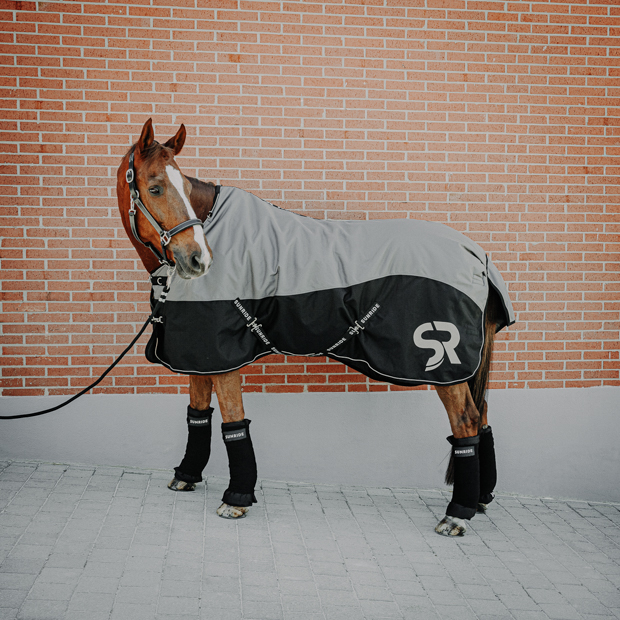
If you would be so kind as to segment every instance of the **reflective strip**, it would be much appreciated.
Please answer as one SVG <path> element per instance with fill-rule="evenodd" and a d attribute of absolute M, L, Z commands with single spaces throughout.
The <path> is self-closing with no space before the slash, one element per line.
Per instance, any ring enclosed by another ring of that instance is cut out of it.
<path fill-rule="evenodd" d="M 210 425 L 211 421 L 211 417 L 201 418 L 196 418 L 188 416 L 187 418 L 188 426 L 201 427 Z"/>
<path fill-rule="evenodd" d="M 237 441 L 247 438 L 247 432 L 246 428 L 242 428 L 232 431 L 227 431 L 223 433 L 223 438 L 225 442 Z"/>
<path fill-rule="evenodd" d="M 453 449 L 453 453 L 455 457 L 469 457 L 475 455 L 475 445 L 469 445 L 471 446 L 455 447 Z"/>

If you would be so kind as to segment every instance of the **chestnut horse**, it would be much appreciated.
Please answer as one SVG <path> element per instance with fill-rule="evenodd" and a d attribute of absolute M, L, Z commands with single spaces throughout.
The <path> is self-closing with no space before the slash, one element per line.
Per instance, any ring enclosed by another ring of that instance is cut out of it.
<path fill-rule="evenodd" d="M 174 158 L 182 149 L 187 136 L 183 124 L 174 136 L 162 145 L 155 140 L 151 119 L 144 124 L 138 141 L 123 158 L 117 173 L 117 198 L 123 225 L 148 272 L 152 273 L 164 263 L 169 263 L 179 277 L 185 279 L 207 277 L 213 256 L 201 225 L 211 213 L 219 187 L 182 174 Z M 444 517 L 435 528 L 438 533 L 450 536 L 464 535 L 467 521 L 491 501 L 496 480 L 495 457 L 492 434 L 488 423 L 485 397 L 496 326 L 499 322 L 500 302 L 497 294 L 489 287 L 484 326 L 484 345 L 478 370 L 470 381 L 451 385 L 436 385 L 436 391 L 446 410 L 452 433 L 452 453 L 445 482 L 454 485 L 453 496 Z M 244 517 L 254 500 L 253 493 L 256 476 L 256 465 L 243 404 L 239 370 L 211 375 L 189 375 L 188 442 L 186 454 L 169 487 L 174 490 L 193 490 L 209 457 L 211 433 L 211 400 L 214 389 L 217 394 L 231 473 L 231 484 L 217 513 L 224 518 Z"/>

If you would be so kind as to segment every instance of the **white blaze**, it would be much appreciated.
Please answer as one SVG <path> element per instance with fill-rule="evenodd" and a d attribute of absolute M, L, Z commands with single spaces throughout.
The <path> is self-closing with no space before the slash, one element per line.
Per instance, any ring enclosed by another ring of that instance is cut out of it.
<path fill-rule="evenodd" d="M 185 205 L 190 219 L 198 219 L 185 192 L 182 175 L 179 170 L 168 164 L 165 169 L 168 177 L 170 181 L 181 197 Z M 194 225 L 193 227 L 194 239 L 201 249 L 201 259 L 205 266 L 205 274 L 210 265 L 210 256 L 206 244 L 204 232 L 202 226 Z"/>

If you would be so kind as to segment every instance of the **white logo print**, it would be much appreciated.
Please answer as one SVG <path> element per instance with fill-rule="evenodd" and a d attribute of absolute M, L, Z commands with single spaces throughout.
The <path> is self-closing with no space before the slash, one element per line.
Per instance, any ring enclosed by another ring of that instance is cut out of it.
<path fill-rule="evenodd" d="M 435 369 L 440 366 L 443 361 L 446 353 L 451 364 L 460 364 L 461 362 L 454 350 L 460 341 L 460 334 L 458 328 L 453 324 L 448 322 L 434 321 L 433 323 L 429 322 L 420 325 L 415 331 L 413 335 L 413 340 L 415 345 L 420 348 L 427 349 L 433 349 L 434 353 L 428 361 L 426 366 L 425 371 L 430 371 Z M 437 330 L 450 333 L 450 340 L 446 342 L 430 339 L 425 339 L 422 337 L 425 332 Z"/>

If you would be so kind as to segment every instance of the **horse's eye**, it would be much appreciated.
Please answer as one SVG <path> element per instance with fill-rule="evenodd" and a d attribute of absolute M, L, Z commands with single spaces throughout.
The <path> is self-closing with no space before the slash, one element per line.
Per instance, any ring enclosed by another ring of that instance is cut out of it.
<path fill-rule="evenodd" d="M 153 195 L 157 196 L 162 194 L 162 188 L 159 186 L 154 186 L 149 188 L 149 192 Z"/>

